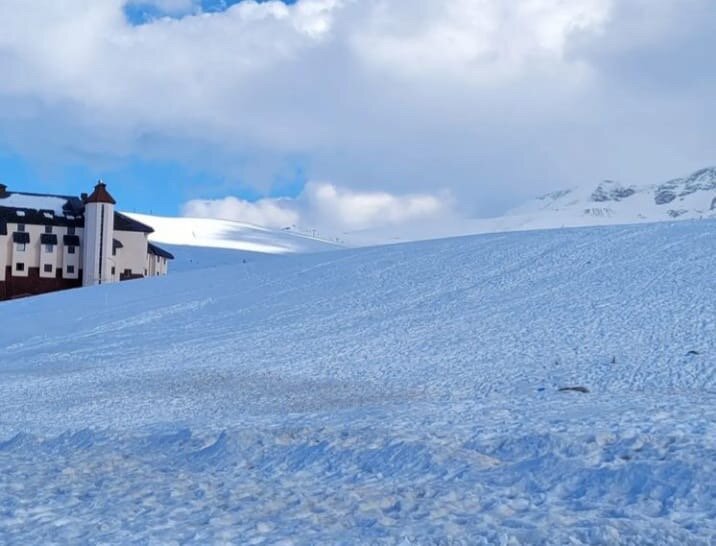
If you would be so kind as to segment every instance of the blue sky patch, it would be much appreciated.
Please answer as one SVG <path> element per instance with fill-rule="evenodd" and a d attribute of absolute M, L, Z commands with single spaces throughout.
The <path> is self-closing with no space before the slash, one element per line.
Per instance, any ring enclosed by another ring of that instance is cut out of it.
<path fill-rule="evenodd" d="M 188 13 L 169 13 L 162 10 L 152 3 L 148 2 L 137 1 L 126 4 L 124 8 L 125 15 L 128 21 L 134 25 L 138 25 L 145 24 L 162 17 L 179 18 L 186 16 Z M 196 3 L 195 12 L 212 13 L 216 13 L 224 11 L 232 6 L 246 0 L 202 0 Z M 287 5 L 295 4 L 297 0 L 280 0 Z M 263 3 L 270 0 L 256 0 L 260 3 Z"/>

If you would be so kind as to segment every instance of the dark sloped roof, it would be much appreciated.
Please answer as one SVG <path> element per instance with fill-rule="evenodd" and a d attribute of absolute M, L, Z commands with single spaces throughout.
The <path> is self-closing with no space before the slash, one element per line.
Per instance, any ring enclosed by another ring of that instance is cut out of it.
<path fill-rule="evenodd" d="M 23 223 L 37 225 L 67 226 L 84 227 L 84 202 L 78 197 L 72 196 L 22 192 L 6 192 L 0 196 L 0 223 Z M 56 214 L 50 210 L 3 206 L 3 199 L 14 195 L 20 196 L 57 198 L 65 201 L 62 207 L 62 214 Z M 154 232 L 153 228 L 115 211 L 114 220 L 114 228 L 119 231 L 150 233 Z"/>
<path fill-rule="evenodd" d="M 114 229 L 120 231 L 142 232 L 147 233 L 153 233 L 154 229 L 125 215 L 115 211 L 114 222 Z"/>
<path fill-rule="evenodd" d="M 4 219 L 0 218 L 0 236 L 5 235 L 7 235 L 7 223 Z"/>
<path fill-rule="evenodd" d="M 46 245 L 57 245 L 58 243 L 58 239 L 56 234 L 41 234 L 40 239 L 41 244 Z"/>
<path fill-rule="evenodd" d="M 20 223 L 40 225 L 49 225 L 66 226 L 68 225 L 79 226 L 83 225 L 81 219 L 71 218 L 60 216 L 52 215 L 48 218 L 43 212 L 37 210 L 11 207 L 3 207 L 0 200 L 0 220 L 9 223 Z"/>
<path fill-rule="evenodd" d="M 151 243 L 148 243 L 148 253 L 161 257 L 172 260 L 174 259 L 174 256 L 170 253 Z"/>
<path fill-rule="evenodd" d="M 56 196 L 14 192 L 16 193 L 7 193 L 5 197 L 12 195 L 24 195 L 36 197 L 56 197 L 67 200 L 63 207 L 63 215 L 55 214 L 52 210 L 4 206 L 3 202 L 4 197 L 0 197 L 0 222 L 11 223 L 23 223 L 37 225 L 70 226 L 83 227 L 82 206 L 78 198 L 67 198 L 64 196 Z M 78 211 L 76 207 L 79 202 L 80 207 Z"/>

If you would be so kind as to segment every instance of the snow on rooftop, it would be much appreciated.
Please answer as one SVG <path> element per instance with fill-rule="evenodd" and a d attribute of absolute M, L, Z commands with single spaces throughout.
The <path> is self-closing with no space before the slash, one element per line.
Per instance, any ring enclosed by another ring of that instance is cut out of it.
<path fill-rule="evenodd" d="M 7 197 L 0 199 L 0 206 L 18 208 L 22 208 L 38 210 L 46 210 L 51 211 L 56 215 L 63 216 L 63 207 L 66 203 L 67 199 L 61 197 L 32 195 L 17 193 L 10 193 Z"/>

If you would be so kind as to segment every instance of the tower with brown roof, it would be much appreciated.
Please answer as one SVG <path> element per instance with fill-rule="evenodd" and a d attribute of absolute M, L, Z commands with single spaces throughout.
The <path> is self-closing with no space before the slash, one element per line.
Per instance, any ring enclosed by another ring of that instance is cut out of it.
<path fill-rule="evenodd" d="M 83 271 L 83 286 L 90 286 L 105 283 L 112 281 L 113 254 L 114 220 L 115 214 L 114 209 L 116 202 L 107 190 L 106 185 L 100 180 L 96 185 L 93 192 L 86 199 L 84 205 L 84 212 Z"/>

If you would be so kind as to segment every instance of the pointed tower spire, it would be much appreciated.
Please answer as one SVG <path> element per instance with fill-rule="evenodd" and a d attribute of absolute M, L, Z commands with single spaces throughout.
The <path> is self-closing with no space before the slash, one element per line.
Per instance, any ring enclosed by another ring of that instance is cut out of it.
<path fill-rule="evenodd" d="M 114 205 L 116 204 L 116 202 L 106 189 L 106 184 L 100 179 L 97 183 L 91 195 L 87 198 L 86 203 L 108 203 Z"/>

